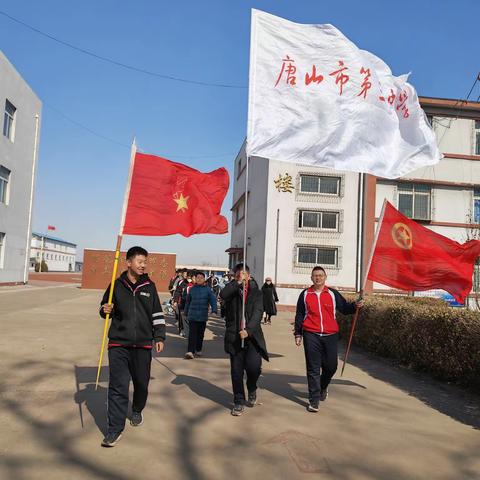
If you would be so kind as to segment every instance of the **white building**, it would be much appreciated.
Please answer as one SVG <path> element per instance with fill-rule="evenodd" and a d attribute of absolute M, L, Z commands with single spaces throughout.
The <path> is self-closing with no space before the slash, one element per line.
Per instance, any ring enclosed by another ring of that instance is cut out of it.
<path fill-rule="evenodd" d="M 424 224 L 436 232 L 463 243 L 474 229 L 480 229 L 480 103 L 431 98 L 420 98 L 420 102 L 433 126 L 439 147 L 445 158 L 437 166 L 419 169 L 400 179 L 388 180 L 368 175 L 280 162 L 270 159 L 251 157 L 249 165 L 247 234 L 247 263 L 260 285 L 266 276 L 272 276 L 282 304 L 294 305 L 301 289 L 309 283 L 311 268 L 319 263 L 327 270 L 329 284 L 345 291 L 354 291 L 360 288 L 373 241 L 376 224 L 385 198 L 406 215 Z M 246 154 L 244 144 L 235 160 L 231 246 L 228 250 L 231 267 L 243 258 Z M 367 291 L 374 289 L 385 291 L 387 287 L 367 282 Z"/>
<path fill-rule="evenodd" d="M 33 233 L 31 242 L 30 265 L 31 272 L 35 269 L 35 264 L 40 264 L 42 257 L 50 272 L 71 272 L 75 271 L 77 245 L 49 235 L 37 233 Z"/>
<path fill-rule="evenodd" d="M 33 197 L 38 150 L 41 109 L 42 105 L 39 99 L 3 54 L 0 51 L 0 107 L 2 114 L 0 120 L 2 127 L 0 138 L 0 285 L 26 283 L 28 279 L 28 273 Z"/>

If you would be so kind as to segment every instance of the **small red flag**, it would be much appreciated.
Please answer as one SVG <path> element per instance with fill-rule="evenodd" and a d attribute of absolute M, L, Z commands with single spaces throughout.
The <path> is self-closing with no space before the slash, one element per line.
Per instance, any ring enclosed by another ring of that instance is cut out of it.
<path fill-rule="evenodd" d="M 56 230 L 56 227 L 51 225 L 48 225 L 48 230 Z"/>
<path fill-rule="evenodd" d="M 473 267 L 476 259 L 480 254 L 480 241 L 474 240 L 461 244 L 437 233 L 404 216 L 393 207 L 390 203 L 386 202 L 385 208 L 378 235 L 368 275 L 369 279 L 394 288 L 411 291 L 420 291 L 434 289 L 442 289 L 452 294 L 458 302 L 463 303 L 472 288 Z"/>
<path fill-rule="evenodd" d="M 208 173 L 203 173 L 188 166 L 151 155 L 136 153 L 134 161 L 125 219 L 122 233 L 132 235 L 161 236 L 180 234 L 186 237 L 200 233 L 222 234 L 228 232 L 228 223 L 225 217 L 220 214 L 221 207 L 229 186 L 229 175 L 224 167 Z"/>

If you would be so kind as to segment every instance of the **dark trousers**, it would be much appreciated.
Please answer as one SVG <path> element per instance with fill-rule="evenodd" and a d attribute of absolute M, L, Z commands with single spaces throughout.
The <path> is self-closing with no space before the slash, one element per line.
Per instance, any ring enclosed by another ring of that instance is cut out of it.
<path fill-rule="evenodd" d="M 257 388 L 257 382 L 261 372 L 262 358 L 256 346 L 250 339 L 246 339 L 244 348 L 234 355 L 230 354 L 231 374 L 234 398 L 234 404 L 245 402 L 244 379 L 244 372 L 246 372 L 247 380 L 247 389 L 249 393 L 255 392 Z"/>
<path fill-rule="evenodd" d="M 124 430 L 128 408 L 130 379 L 133 381 L 134 389 L 132 408 L 133 411 L 140 412 L 144 409 L 147 399 L 151 365 L 151 349 L 142 348 L 112 347 L 108 350 L 109 362 L 109 382 L 107 412 L 109 432 L 120 432 Z"/>
<path fill-rule="evenodd" d="M 202 351 L 203 342 L 206 326 L 206 322 L 194 321 L 190 321 L 189 326 L 190 326 L 189 330 L 188 341 L 188 348 L 187 352 L 191 352 L 193 353 Z"/>
<path fill-rule="evenodd" d="M 182 331 L 183 329 L 183 313 L 179 306 L 177 304 L 176 317 L 177 315 L 178 325 L 178 331 L 179 335 Z"/>
<path fill-rule="evenodd" d="M 338 349 L 338 334 L 322 336 L 304 330 L 303 339 L 307 372 L 309 399 L 312 404 L 318 404 L 320 397 L 320 391 L 326 389 L 337 369 L 338 361 L 337 355 Z"/>

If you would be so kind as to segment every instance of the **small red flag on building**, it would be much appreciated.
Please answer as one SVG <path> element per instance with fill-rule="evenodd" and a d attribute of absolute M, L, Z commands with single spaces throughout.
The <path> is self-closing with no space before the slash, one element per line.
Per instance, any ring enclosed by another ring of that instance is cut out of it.
<path fill-rule="evenodd" d="M 389 202 L 385 202 L 384 210 L 379 229 L 367 278 L 391 287 L 409 291 L 420 291 L 434 289 L 442 289 L 450 293 L 458 302 L 463 303 L 472 288 L 472 279 L 475 260 L 480 254 L 480 241 L 474 240 L 461 244 L 437 233 L 404 216 L 393 207 Z"/>
<path fill-rule="evenodd" d="M 52 231 L 56 230 L 56 227 L 51 225 L 48 225 L 48 230 L 52 230 Z"/>
<path fill-rule="evenodd" d="M 122 234 L 149 236 L 161 236 L 180 234 L 186 237 L 199 233 L 222 234 L 228 232 L 228 223 L 226 218 L 220 214 L 222 204 L 229 187 L 229 176 L 226 168 L 220 168 L 209 173 L 203 173 L 185 165 L 152 155 L 136 153 L 131 176 L 130 187 L 127 191 L 127 204 L 125 218 L 122 230 Z"/>

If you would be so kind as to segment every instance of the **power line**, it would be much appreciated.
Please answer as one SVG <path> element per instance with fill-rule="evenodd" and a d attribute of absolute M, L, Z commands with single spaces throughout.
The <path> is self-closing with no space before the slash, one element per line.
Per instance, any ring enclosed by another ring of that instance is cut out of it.
<path fill-rule="evenodd" d="M 187 79 L 170 75 L 162 74 L 144 69 L 120 62 L 74 45 L 42 31 L 0 10 L 0 14 L 12 21 L 34 32 L 60 44 L 74 50 L 102 61 L 133 71 L 151 76 L 168 80 L 191 84 L 210 87 L 238 89 L 246 89 L 246 86 L 221 83 L 205 82 Z"/>
<path fill-rule="evenodd" d="M 125 148 L 130 150 L 131 145 L 126 144 L 102 134 L 94 130 L 71 118 L 55 107 L 47 103 L 44 103 L 45 106 L 50 109 L 69 122 L 78 127 L 97 137 L 109 142 Z M 159 156 L 167 158 L 175 158 L 194 159 L 211 158 L 232 157 L 237 154 L 230 152 L 225 153 L 215 154 L 190 155 L 160 153 Z M 138 150 L 141 151 L 140 147 Z"/>
<path fill-rule="evenodd" d="M 478 73 L 477 77 L 476 77 L 472 86 L 467 96 L 465 101 L 469 101 L 468 100 L 476 84 L 480 79 L 480 73 Z"/>
<path fill-rule="evenodd" d="M 49 104 L 44 103 L 45 106 L 55 112 L 60 116 L 69 122 L 78 127 L 86 131 L 95 136 L 112 143 L 126 148 L 130 148 L 130 145 L 128 145 L 108 137 L 95 131 L 88 127 L 73 119 L 66 115 L 58 109 Z"/>

